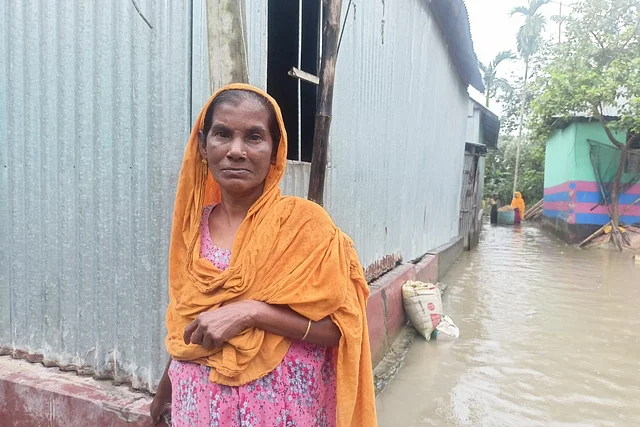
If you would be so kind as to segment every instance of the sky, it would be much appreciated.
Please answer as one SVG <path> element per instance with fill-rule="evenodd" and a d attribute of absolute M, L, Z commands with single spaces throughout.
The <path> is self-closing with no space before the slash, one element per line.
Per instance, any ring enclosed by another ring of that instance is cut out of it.
<path fill-rule="evenodd" d="M 479 60 L 485 64 L 491 61 L 496 54 L 504 50 L 511 50 L 517 53 L 516 42 L 516 33 L 525 20 L 520 16 L 510 17 L 510 12 L 514 7 L 527 5 L 528 0 L 464 0 L 468 11 L 474 48 Z M 547 26 L 545 32 L 545 37 L 557 39 L 558 31 L 557 24 L 551 21 L 551 17 L 559 14 L 560 0 L 552 0 L 552 2 L 540 9 L 541 13 L 547 17 Z M 524 69 L 521 61 L 515 60 L 508 63 L 502 63 L 497 74 L 503 77 L 508 77 L 513 73 L 522 74 Z M 474 89 L 470 87 L 469 92 L 472 97 L 484 104 L 484 96 Z M 576 0 L 562 0 L 563 4 L 563 14 L 568 12 L 568 6 Z M 500 106 L 492 101 L 491 108 L 496 113 L 500 113 Z"/>

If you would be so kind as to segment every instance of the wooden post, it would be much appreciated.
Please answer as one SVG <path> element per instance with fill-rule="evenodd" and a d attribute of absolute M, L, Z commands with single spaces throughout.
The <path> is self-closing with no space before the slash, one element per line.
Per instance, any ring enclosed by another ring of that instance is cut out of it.
<path fill-rule="evenodd" d="M 235 0 L 206 0 L 208 44 L 210 79 L 210 89 L 211 93 L 230 83 L 248 83 L 248 71 L 245 18 L 243 8 L 244 2 L 239 2 Z"/>
<path fill-rule="evenodd" d="M 323 0 L 324 17 L 320 78 L 318 90 L 318 102 L 315 123 L 312 158 L 308 194 L 308 199 L 322 206 L 324 199 L 324 193 L 325 179 L 328 155 L 328 146 L 332 112 L 332 106 L 338 43 L 340 28 L 340 20 L 342 5 L 342 0 Z"/>

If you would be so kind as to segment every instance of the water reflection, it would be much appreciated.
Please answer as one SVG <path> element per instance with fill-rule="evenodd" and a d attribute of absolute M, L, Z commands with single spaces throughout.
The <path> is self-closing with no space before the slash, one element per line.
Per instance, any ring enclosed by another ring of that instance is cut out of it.
<path fill-rule="evenodd" d="M 444 281 L 450 286 L 444 299 L 445 311 L 454 318 L 461 330 L 461 338 L 453 343 L 417 341 L 409 352 L 405 366 L 378 400 L 380 427 L 439 426 L 640 426 L 640 267 L 633 262 L 631 255 L 597 250 L 582 251 L 564 244 L 535 227 L 486 227 L 477 251 L 464 254 Z"/>

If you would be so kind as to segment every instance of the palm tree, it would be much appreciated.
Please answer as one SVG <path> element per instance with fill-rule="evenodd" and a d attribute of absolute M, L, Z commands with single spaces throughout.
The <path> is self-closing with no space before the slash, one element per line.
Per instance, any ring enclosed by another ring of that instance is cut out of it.
<path fill-rule="evenodd" d="M 483 79 L 486 92 L 486 100 L 485 105 L 488 109 L 490 102 L 490 98 L 494 97 L 498 89 L 508 93 L 512 93 L 512 88 L 506 79 L 497 77 L 497 68 L 500 63 L 506 60 L 516 59 L 516 56 L 510 51 L 503 51 L 497 54 L 492 61 L 486 65 L 479 61 L 479 67 L 483 74 Z"/>
<path fill-rule="evenodd" d="M 516 153 L 516 160 L 514 176 L 514 193 L 517 189 L 519 166 L 520 151 L 523 140 L 523 128 L 529 69 L 531 57 L 539 50 L 542 42 L 542 35 L 546 22 L 545 18 L 539 13 L 539 9 L 551 0 L 529 0 L 529 5 L 517 7 L 512 10 L 511 16 L 518 15 L 523 15 L 525 18 L 525 22 L 520 28 L 517 35 L 517 48 L 519 53 L 525 64 L 524 80 L 521 97 L 521 104 L 519 130 L 519 135 Z"/>

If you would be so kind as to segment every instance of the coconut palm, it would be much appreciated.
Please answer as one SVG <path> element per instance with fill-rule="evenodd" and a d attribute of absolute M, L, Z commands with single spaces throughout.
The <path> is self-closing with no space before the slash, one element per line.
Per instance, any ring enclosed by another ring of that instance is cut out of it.
<path fill-rule="evenodd" d="M 517 36 L 517 48 L 519 53 L 525 64 L 524 81 L 522 91 L 518 145 L 517 143 L 515 170 L 514 175 L 514 193 L 517 189 L 519 166 L 520 148 L 523 142 L 523 128 L 525 109 L 525 103 L 530 62 L 531 58 L 540 48 L 542 41 L 542 35 L 546 22 L 545 18 L 539 13 L 539 9 L 551 0 L 529 0 L 528 5 L 514 8 L 511 13 L 511 16 L 520 15 L 524 16 L 525 20 L 524 24 L 520 27 Z"/>
<path fill-rule="evenodd" d="M 524 24 L 519 28 L 517 36 L 517 48 L 520 55 L 526 63 L 539 49 L 542 42 L 542 32 L 546 24 L 546 19 L 539 13 L 539 9 L 551 0 L 529 0 L 529 5 L 514 8 L 511 12 L 511 16 L 520 15 L 524 16 L 525 20 Z"/>
<path fill-rule="evenodd" d="M 497 68 L 501 62 L 508 60 L 515 59 L 515 54 L 511 50 L 507 51 L 503 51 L 497 54 L 492 61 L 491 61 L 486 65 L 479 61 L 479 67 L 483 74 L 483 78 L 486 94 L 486 100 L 485 105 L 488 109 L 490 102 L 490 98 L 495 97 L 498 90 L 508 93 L 512 93 L 512 88 L 505 78 L 497 77 Z"/>

